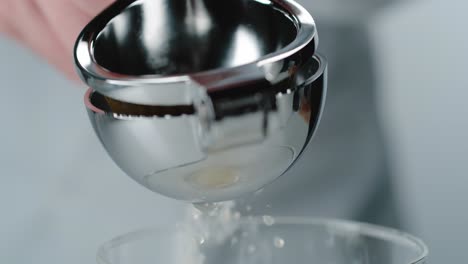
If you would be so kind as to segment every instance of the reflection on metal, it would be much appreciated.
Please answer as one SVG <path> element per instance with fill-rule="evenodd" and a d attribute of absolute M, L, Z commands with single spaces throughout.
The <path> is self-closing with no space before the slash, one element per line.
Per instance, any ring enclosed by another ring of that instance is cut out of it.
<path fill-rule="evenodd" d="M 132 178 L 152 190 L 173 198 L 196 202 L 212 202 L 232 199 L 244 194 L 258 190 L 284 173 L 298 157 L 308 143 L 316 128 L 323 108 L 326 86 L 326 61 L 315 53 L 317 39 L 314 22 L 309 14 L 297 4 L 288 0 L 259 1 L 251 0 L 222 1 L 208 0 L 147 0 L 123 1 L 116 2 L 90 22 L 78 38 L 75 50 L 76 66 L 83 80 L 91 87 L 84 98 L 93 127 L 110 156 Z"/>

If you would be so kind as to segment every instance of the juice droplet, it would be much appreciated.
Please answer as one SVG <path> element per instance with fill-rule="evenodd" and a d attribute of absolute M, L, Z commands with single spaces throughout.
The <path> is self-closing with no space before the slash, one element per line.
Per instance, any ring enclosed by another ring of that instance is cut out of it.
<path fill-rule="evenodd" d="M 263 217 L 263 222 L 266 224 L 264 225 L 271 226 L 275 223 L 275 219 L 271 216 L 266 215 L 264 216 Z"/>
<path fill-rule="evenodd" d="M 233 213 L 233 217 L 235 220 L 239 220 L 241 216 L 240 212 L 237 211 Z"/>
<path fill-rule="evenodd" d="M 193 210 L 192 213 L 192 217 L 194 221 L 198 221 L 200 219 L 201 213 L 199 210 Z"/>
<path fill-rule="evenodd" d="M 201 212 L 202 215 L 203 214 L 212 214 L 216 212 L 219 206 L 219 204 L 215 203 L 194 203 L 193 206 L 197 209 L 199 210 L 199 217 Z"/>
<path fill-rule="evenodd" d="M 285 243 L 284 239 L 283 239 L 279 237 L 275 237 L 274 240 L 274 246 L 277 248 L 283 248 L 285 244 Z"/>

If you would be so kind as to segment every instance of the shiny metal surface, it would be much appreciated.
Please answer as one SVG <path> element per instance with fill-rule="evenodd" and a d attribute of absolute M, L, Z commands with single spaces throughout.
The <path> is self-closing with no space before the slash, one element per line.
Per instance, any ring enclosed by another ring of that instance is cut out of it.
<path fill-rule="evenodd" d="M 211 91 L 207 93 L 208 102 L 204 103 L 211 106 L 205 111 L 185 111 L 191 108 L 155 108 L 148 110 L 143 108 L 135 110 L 135 115 L 112 112 L 108 98 L 90 89 L 84 97 L 90 119 L 97 134 L 110 156 L 127 174 L 141 184 L 154 191 L 172 198 L 194 202 L 214 202 L 232 199 L 259 189 L 283 174 L 295 161 L 308 143 L 318 123 L 323 107 L 326 89 L 326 63 L 318 54 L 297 70 L 294 81 L 284 85 L 268 89 L 255 89 L 251 92 L 221 93 L 217 91 Z M 145 111 L 153 111 L 149 116 Z"/>
<path fill-rule="evenodd" d="M 102 94 L 115 99 L 137 104 L 154 105 L 180 105 L 191 104 L 202 99 L 206 91 L 236 89 L 258 83 L 274 85 L 292 78 L 295 70 L 308 60 L 314 54 L 318 41 L 315 24 L 309 13 L 298 4 L 290 0 L 238 0 L 234 1 L 204 0 L 121 0 L 115 2 L 88 24 L 78 38 L 75 48 L 75 60 L 80 77 L 91 87 Z"/>
<path fill-rule="evenodd" d="M 320 56 L 314 55 L 317 44 L 317 36 L 313 19 L 302 7 L 290 0 L 243 0 L 229 1 L 207 0 L 122 0 L 114 3 L 89 23 L 78 38 L 75 49 L 76 66 L 82 78 L 91 88 L 86 95 L 85 102 L 93 127 L 110 156 L 133 179 L 152 190 L 173 198 L 195 202 L 214 202 L 232 199 L 261 188 L 285 172 L 297 158 L 307 144 L 319 120 L 325 94 L 326 64 Z"/>

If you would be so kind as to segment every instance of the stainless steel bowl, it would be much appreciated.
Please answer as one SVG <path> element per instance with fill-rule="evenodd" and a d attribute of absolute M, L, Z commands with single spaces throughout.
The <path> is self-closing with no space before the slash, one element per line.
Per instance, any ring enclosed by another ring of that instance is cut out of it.
<path fill-rule="evenodd" d="M 226 1 L 212 0 L 122 0 L 117 1 L 94 19 L 86 26 L 78 38 L 75 49 L 75 61 L 79 74 L 88 85 L 104 95 L 127 102 L 154 105 L 191 104 L 200 91 L 234 89 L 256 82 L 274 84 L 290 78 L 295 68 L 304 63 L 314 54 L 318 41 L 314 21 L 306 10 L 291 0 L 230 0 Z"/>
<path fill-rule="evenodd" d="M 176 114 L 176 109 L 164 110 L 162 114 L 153 116 L 120 114 L 111 111 L 108 102 L 102 94 L 89 89 L 85 97 L 85 101 L 91 122 L 99 138 L 109 154 L 120 168 L 138 182 L 151 190 L 172 198 L 194 202 L 214 202 L 232 199 L 260 189 L 284 173 L 298 157 L 309 141 L 314 132 L 319 120 L 324 102 L 326 87 L 326 64 L 321 57 L 315 57 L 297 73 L 298 84 L 287 87 L 280 91 L 268 90 L 251 94 L 237 94 L 233 97 L 229 95 L 224 98 L 215 92 L 207 95 L 217 108 L 215 116 L 201 112 L 189 112 Z"/>
<path fill-rule="evenodd" d="M 202 0 L 151 0 L 125 1 L 116 2 L 98 16 L 84 29 L 77 42 L 75 51 L 77 68 L 85 82 L 91 87 L 84 98 L 93 127 L 110 156 L 131 177 L 151 190 L 173 198 L 195 202 L 214 202 L 232 199 L 261 188 L 283 174 L 299 156 L 312 136 L 321 115 L 326 89 L 326 63 L 322 57 L 314 54 L 317 43 L 315 25 L 310 15 L 300 5 L 288 0 L 238 0 L 234 1 Z"/>

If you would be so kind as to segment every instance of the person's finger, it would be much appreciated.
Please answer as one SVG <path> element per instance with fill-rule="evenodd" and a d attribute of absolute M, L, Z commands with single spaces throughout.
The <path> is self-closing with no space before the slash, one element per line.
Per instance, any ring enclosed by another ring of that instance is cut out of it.
<path fill-rule="evenodd" d="M 46 58 L 50 63 L 64 72 L 70 77 L 74 76 L 74 70 L 71 62 L 72 56 L 66 57 L 67 51 L 52 30 L 44 16 L 39 10 L 37 5 L 33 4 L 34 1 L 29 1 L 29 4 L 19 3 L 15 7 L 16 15 L 21 18 L 10 29 L 11 36 L 24 44 L 38 54 Z"/>
<path fill-rule="evenodd" d="M 4 17 L 0 15 L 0 33 L 4 34 L 11 37 L 15 37 L 15 36 L 17 33 L 15 27 L 5 19 L 4 18 Z"/>
<path fill-rule="evenodd" d="M 23 1 L 19 0 L 20 1 L 3 1 L 0 7 L 0 32 L 10 37 L 14 37 L 14 38 L 18 37 L 20 26 L 21 28 L 21 19 L 19 22 L 18 19 L 22 14 L 18 12 L 22 10 L 20 7 Z"/>
<path fill-rule="evenodd" d="M 74 70 L 73 53 L 73 48 L 77 37 L 79 33 L 92 17 L 88 15 L 71 3 L 73 1 L 55 0 L 37 0 L 48 22 L 51 31 L 53 31 L 57 39 L 64 48 L 62 55 L 63 57 L 60 66 L 67 75 L 77 77 Z"/>
<path fill-rule="evenodd" d="M 115 0 L 81 0 L 79 1 L 72 1 L 74 5 L 81 9 L 81 10 L 89 16 L 92 17 L 96 16 L 96 15 L 112 3 Z"/>

